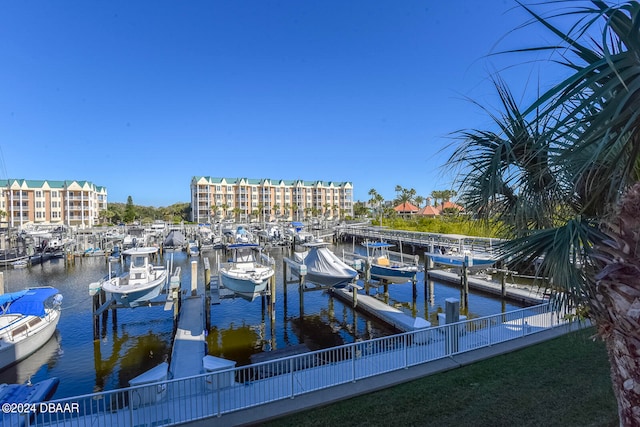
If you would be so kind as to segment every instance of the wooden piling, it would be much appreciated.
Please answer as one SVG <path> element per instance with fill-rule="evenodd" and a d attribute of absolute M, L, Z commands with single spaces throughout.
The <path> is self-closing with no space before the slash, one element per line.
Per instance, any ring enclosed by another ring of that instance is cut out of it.
<path fill-rule="evenodd" d="M 191 296 L 196 296 L 197 294 L 197 261 L 191 261 Z"/>
<path fill-rule="evenodd" d="M 275 322 L 276 312 L 275 308 L 276 304 L 276 282 L 275 277 L 275 273 L 269 280 L 269 285 L 270 293 L 269 297 L 270 303 L 270 307 L 271 323 L 273 326 Z"/>
<path fill-rule="evenodd" d="M 352 286 L 352 294 L 353 304 L 352 302 L 353 308 L 356 308 L 357 306 L 357 294 L 358 296 L 357 290 L 358 292 L 357 286 Z"/>
<path fill-rule="evenodd" d="M 468 276 L 467 263 L 463 261 L 462 268 L 462 307 L 463 309 L 467 309 L 468 305 L 468 295 L 469 291 L 468 280 Z"/>
<path fill-rule="evenodd" d="M 2 272 L 0 272 L 0 295 L 2 295 L 5 293 L 4 282 L 4 273 Z"/>
<path fill-rule="evenodd" d="M 206 257 L 203 258 L 204 276 L 204 280 L 205 290 L 207 294 L 210 290 L 211 279 L 211 275 L 209 259 Z"/>

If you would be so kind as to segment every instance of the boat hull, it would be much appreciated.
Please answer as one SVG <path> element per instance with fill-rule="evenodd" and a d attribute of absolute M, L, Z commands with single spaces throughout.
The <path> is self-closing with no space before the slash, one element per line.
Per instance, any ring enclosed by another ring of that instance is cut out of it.
<path fill-rule="evenodd" d="M 220 271 L 222 285 L 248 301 L 252 301 L 263 292 L 267 289 L 268 281 L 272 275 L 259 280 L 253 280 L 249 278 L 241 277 Z"/>
<path fill-rule="evenodd" d="M 338 286 L 346 284 L 352 281 L 356 277 L 357 273 L 350 275 L 340 276 L 324 274 L 311 271 L 307 270 L 306 280 L 318 284 L 325 286 Z"/>
<path fill-rule="evenodd" d="M 126 286 L 118 287 L 113 280 L 107 282 L 102 285 L 103 289 L 110 294 L 115 301 L 123 306 L 133 308 L 142 305 L 159 296 L 163 288 L 166 281 L 166 274 L 153 281 L 142 285 Z"/>
<path fill-rule="evenodd" d="M 497 261 L 493 258 L 473 256 L 464 256 L 441 254 L 425 253 L 434 263 L 456 267 L 462 267 L 466 263 L 467 267 L 488 267 L 494 264 Z"/>
<path fill-rule="evenodd" d="M 404 283 L 413 279 L 417 273 L 417 269 L 411 268 L 397 268 L 381 266 L 375 264 L 371 266 L 371 278 L 378 280 L 384 280 L 388 282 L 395 283 Z"/>
<path fill-rule="evenodd" d="M 55 332 L 60 318 L 60 311 L 56 309 L 48 309 L 43 325 L 37 328 L 25 336 L 21 334 L 16 334 L 13 338 L 13 343 L 10 338 L 3 335 L 0 344 L 0 369 L 3 369 L 21 361 L 37 351 L 49 341 Z M 38 316 L 25 316 L 25 323 L 37 317 Z"/>

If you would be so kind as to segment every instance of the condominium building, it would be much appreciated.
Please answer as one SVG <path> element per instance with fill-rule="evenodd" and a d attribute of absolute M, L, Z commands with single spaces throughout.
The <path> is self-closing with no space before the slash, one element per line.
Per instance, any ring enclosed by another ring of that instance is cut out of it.
<path fill-rule="evenodd" d="M 9 179 L 0 181 L 0 222 L 3 226 L 20 227 L 30 224 L 57 224 L 71 226 L 81 226 L 90 227 L 100 222 L 100 213 L 107 210 L 107 191 L 105 187 L 97 186 L 87 181 L 64 181 L 42 180 Z"/>
<path fill-rule="evenodd" d="M 191 219 L 195 222 L 210 222 L 222 219 L 235 219 L 243 222 L 252 220 L 271 221 L 278 219 L 291 220 L 301 220 L 319 217 L 336 219 L 353 215 L 353 187 L 351 182 L 335 182 L 313 181 L 234 178 L 219 178 L 196 176 L 191 179 Z"/>

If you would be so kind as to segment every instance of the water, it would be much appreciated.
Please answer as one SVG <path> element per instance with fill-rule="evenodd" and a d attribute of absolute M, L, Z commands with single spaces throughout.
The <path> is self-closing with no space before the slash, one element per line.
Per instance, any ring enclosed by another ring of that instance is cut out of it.
<path fill-rule="evenodd" d="M 62 313 L 56 336 L 40 350 L 19 364 L 0 372 L 0 382 L 21 383 L 29 378 L 35 382 L 54 376 L 61 380 L 53 399 L 75 396 L 127 386 L 130 379 L 162 362 L 170 354 L 171 336 L 173 324 L 172 311 L 164 311 L 162 305 L 118 310 L 116 324 L 110 316 L 101 326 L 100 339 L 94 341 L 91 307 L 88 285 L 109 273 L 104 257 L 77 258 L 75 266 L 67 267 L 62 259 L 54 260 L 26 269 L 4 271 L 5 290 L 11 292 L 30 286 L 55 286 L 64 296 Z M 251 355 L 303 343 L 313 350 L 394 334 L 393 329 L 353 309 L 321 290 L 305 291 L 301 302 L 296 282 L 284 286 L 282 257 L 287 255 L 284 250 L 277 249 L 271 252 L 276 261 L 276 306 L 274 323 L 259 298 L 252 302 L 239 298 L 222 300 L 220 304 L 211 306 L 211 327 L 207 336 L 208 354 L 236 361 L 238 366 L 249 364 Z M 437 312 L 443 312 L 446 298 L 460 298 L 459 288 L 432 282 L 433 291 L 428 294 L 420 272 L 415 290 L 410 283 L 388 285 L 388 293 L 384 294 L 384 287 L 372 288 L 370 294 L 378 294 L 389 303 L 410 315 L 423 317 L 437 325 Z M 516 309 L 520 306 L 475 293 L 470 293 L 468 319 Z M 191 281 L 191 259 L 183 252 L 164 253 L 164 264 L 173 256 L 173 264 L 182 268 L 182 286 L 189 289 Z M 198 291 L 203 291 L 204 273 L 202 260 L 198 258 Z M 207 254 L 213 270 L 217 259 L 214 252 Z M 342 245 L 331 248 L 339 255 L 342 251 Z M 349 252 L 352 246 L 343 246 Z"/>

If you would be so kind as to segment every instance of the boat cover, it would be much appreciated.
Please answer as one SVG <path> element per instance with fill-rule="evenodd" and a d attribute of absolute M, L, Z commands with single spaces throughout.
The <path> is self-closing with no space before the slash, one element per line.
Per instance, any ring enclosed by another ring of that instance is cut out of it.
<path fill-rule="evenodd" d="M 4 307 L 5 305 L 14 301 L 18 299 L 27 293 L 27 290 L 21 290 L 23 291 L 19 291 L 0 295 L 0 307 Z"/>
<path fill-rule="evenodd" d="M 49 298 L 59 293 L 58 289 L 49 287 L 47 288 L 34 288 L 26 290 L 23 295 L 11 302 L 8 308 L 5 312 L 7 314 L 18 314 L 39 316 L 41 317 L 45 315 L 45 311 L 44 302 Z M 10 294 L 1 295 L 0 298 L 1 298 Z"/>
<path fill-rule="evenodd" d="M 176 230 L 172 230 L 163 241 L 163 246 L 168 247 L 180 247 L 185 245 L 186 239 L 184 235 L 180 231 Z"/>
<path fill-rule="evenodd" d="M 358 272 L 346 264 L 335 255 L 332 251 L 325 247 L 317 247 L 311 249 L 308 254 L 304 258 L 304 263 L 307 267 L 308 271 L 332 276 L 343 277 L 347 276 L 354 277 Z"/>

